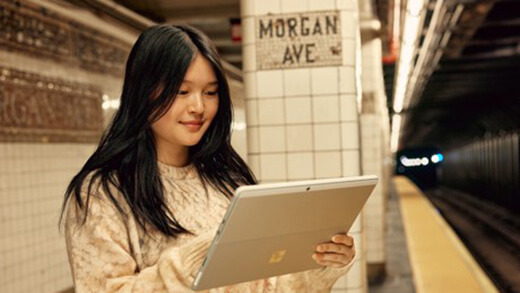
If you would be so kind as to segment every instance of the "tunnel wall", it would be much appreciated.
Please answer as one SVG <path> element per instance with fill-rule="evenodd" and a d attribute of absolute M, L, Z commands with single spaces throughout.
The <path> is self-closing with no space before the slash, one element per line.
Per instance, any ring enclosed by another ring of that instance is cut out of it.
<path fill-rule="evenodd" d="M 519 131 L 497 136 L 482 138 L 464 146 L 445 152 L 445 159 L 439 172 L 439 176 L 441 184 L 466 192 L 481 199 L 493 202 L 512 211 L 520 211 L 520 152 L 519 148 L 520 142 L 520 133 Z"/>

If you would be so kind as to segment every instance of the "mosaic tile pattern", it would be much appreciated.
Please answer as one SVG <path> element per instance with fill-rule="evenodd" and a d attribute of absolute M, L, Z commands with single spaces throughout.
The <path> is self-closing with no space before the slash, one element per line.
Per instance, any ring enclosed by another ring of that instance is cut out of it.
<path fill-rule="evenodd" d="M 333 66 L 342 64 L 342 55 L 341 28 L 340 19 L 338 11 L 320 11 L 315 12 L 284 14 L 261 16 L 255 18 L 256 59 L 258 70 L 310 67 Z"/>

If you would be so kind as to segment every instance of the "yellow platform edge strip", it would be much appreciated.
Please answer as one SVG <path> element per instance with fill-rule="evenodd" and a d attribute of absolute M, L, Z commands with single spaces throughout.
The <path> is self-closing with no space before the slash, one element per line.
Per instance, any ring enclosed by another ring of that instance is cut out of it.
<path fill-rule="evenodd" d="M 426 219 L 431 215 L 430 219 L 433 219 L 443 234 L 438 237 L 446 237 L 456 253 L 460 260 L 471 274 L 472 278 L 476 283 L 481 292 L 490 293 L 495 293 L 499 292 L 456 234 L 442 217 L 437 213 L 435 208 L 432 204 L 410 180 L 402 176 L 396 176 L 394 179 L 394 184 L 399 196 L 399 203 L 403 220 L 403 226 L 405 230 L 406 239 L 409 252 L 410 263 L 417 293 L 456 292 L 454 291 L 447 291 L 445 287 L 440 290 L 441 286 L 429 286 L 426 284 L 442 283 L 446 280 L 439 278 L 436 280 L 426 273 L 428 268 L 423 265 L 420 260 L 422 252 L 418 251 L 417 245 L 414 239 L 421 236 L 414 235 L 414 230 L 412 222 L 416 223 L 418 219 L 410 219 L 409 216 L 414 207 L 410 201 L 416 201 L 415 205 L 419 204 L 428 211 L 422 216 Z M 460 282 L 472 282 L 466 278 Z"/>

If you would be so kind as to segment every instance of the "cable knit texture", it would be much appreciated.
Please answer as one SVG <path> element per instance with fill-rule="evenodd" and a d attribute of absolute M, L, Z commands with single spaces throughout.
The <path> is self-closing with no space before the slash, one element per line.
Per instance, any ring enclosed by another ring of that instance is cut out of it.
<path fill-rule="evenodd" d="M 148 225 L 146 234 L 131 213 L 129 207 L 119 193 L 113 187 L 113 192 L 127 215 L 126 217 L 117 210 L 98 183 L 94 185 L 89 205 L 87 221 L 81 225 L 85 210 L 78 209 L 75 200 L 71 200 L 67 208 L 65 223 L 65 235 L 68 254 L 76 292 L 193 292 L 190 287 L 229 204 L 229 200 L 217 190 L 208 185 L 205 190 L 194 166 L 174 167 L 157 163 L 165 191 L 166 201 L 180 224 L 196 235 L 183 234 L 175 238 L 167 236 Z M 335 281 L 349 269 L 350 265 L 340 269 L 324 268 L 212 289 L 207 292 L 329 292 Z M 87 192 L 84 187 L 82 197 Z"/>

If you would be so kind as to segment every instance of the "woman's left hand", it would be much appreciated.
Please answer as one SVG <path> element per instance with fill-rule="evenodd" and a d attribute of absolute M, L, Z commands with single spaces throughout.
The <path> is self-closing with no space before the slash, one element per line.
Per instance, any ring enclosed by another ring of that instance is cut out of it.
<path fill-rule="evenodd" d="M 316 248 L 316 252 L 312 256 L 313 258 L 318 264 L 335 268 L 341 268 L 349 264 L 353 260 L 355 253 L 354 240 L 352 236 L 344 234 L 337 234 L 332 237 L 331 242 L 319 244 Z"/>

